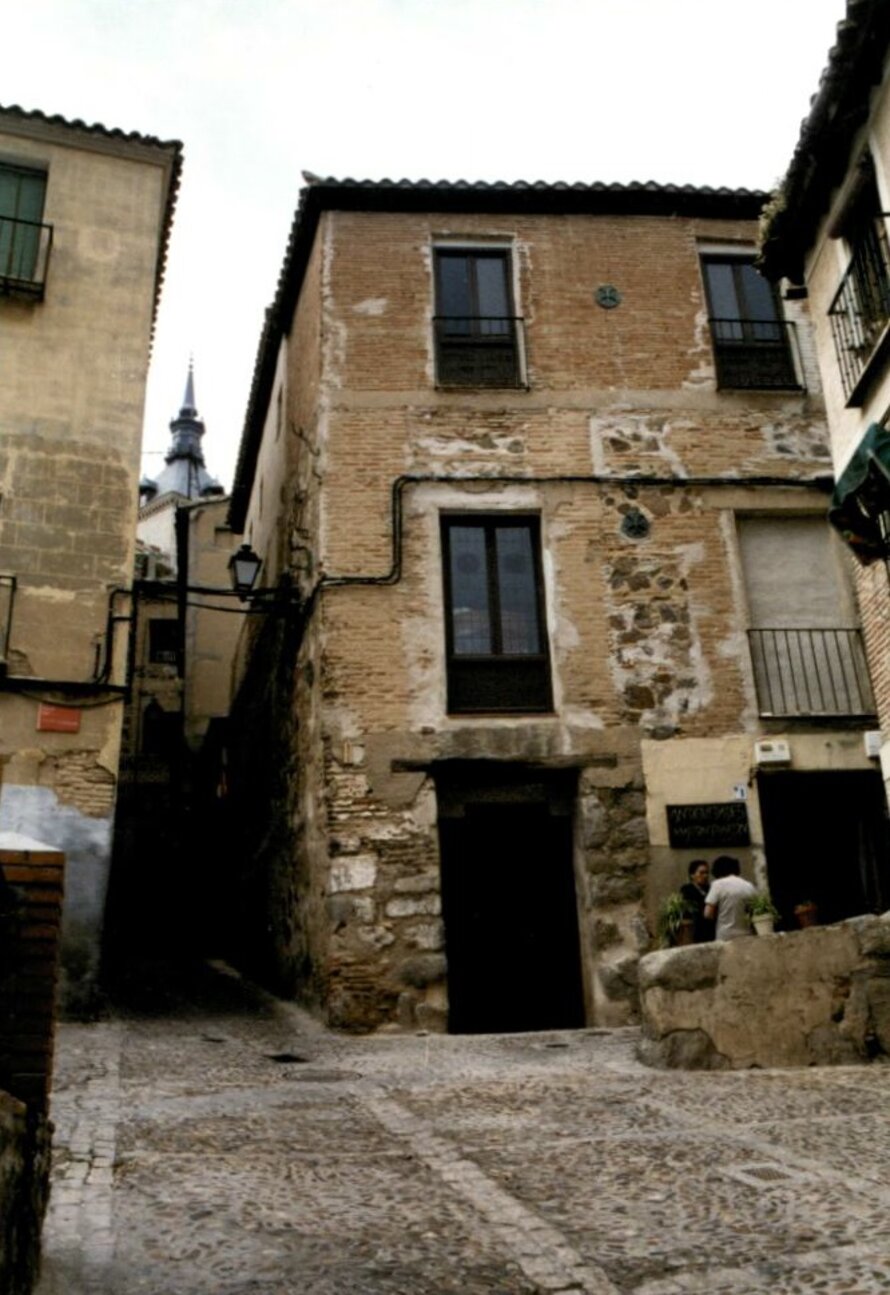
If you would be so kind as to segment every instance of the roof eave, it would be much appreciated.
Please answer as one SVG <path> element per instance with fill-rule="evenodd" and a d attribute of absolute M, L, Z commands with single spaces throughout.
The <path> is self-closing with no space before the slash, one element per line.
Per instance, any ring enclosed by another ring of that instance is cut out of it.
<path fill-rule="evenodd" d="M 265 417 L 272 390 L 280 345 L 289 330 L 321 214 L 326 211 L 407 212 L 478 212 L 486 214 L 560 214 L 695 217 L 730 220 L 756 220 L 768 195 L 762 191 L 654 184 L 583 184 L 434 182 L 329 180 L 313 180 L 302 191 L 292 225 L 274 302 L 267 312 L 259 343 L 231 495 L 229 523 L 237 534 L 243 530 Z"/>

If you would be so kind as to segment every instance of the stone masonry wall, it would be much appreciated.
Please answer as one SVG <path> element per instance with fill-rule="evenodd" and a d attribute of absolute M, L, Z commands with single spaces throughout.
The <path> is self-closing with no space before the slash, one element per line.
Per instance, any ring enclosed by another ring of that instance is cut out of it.
<path fill-rule="evenodd" d="M 855 918 L 829 926 L 660 951 L 643 958 L 639 970 L 645 1036 L 640 1055 L 649 1065 L 715 1069 L 852 1063 L 890 1056 L 890 913 Z"/>

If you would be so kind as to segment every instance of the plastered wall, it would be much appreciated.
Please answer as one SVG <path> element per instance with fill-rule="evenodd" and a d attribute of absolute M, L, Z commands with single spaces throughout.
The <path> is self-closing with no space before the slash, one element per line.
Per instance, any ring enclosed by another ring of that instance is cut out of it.
<path fill-rule="evenodd" d="M 126 674 L 126 632 L 119 626 L 108 658 L 106 632 L 112 590 L 128 587 L 132 577 L 142 412 L 159 249 L 170 178 L 171 156 L 159 149 L 44 122 L 0 118 L 0 158 L 47 170 L 45 221 L 53 226 L 53 245 L 43 302 L 3 297 L 0 306 L 0 568 L 17 581 L 8 654 L 8 675 L 24 682 L 0 692 L 0 826 L 48 841 L 70 860 L 62 970 L 70 1004 L 82 1007 L 90 999 L 96 971 L 121 733 L 121 698 L 88 689 L 108 659 L 105 681 L 121 686 Z M 51 732 L 37 727 L 41 701 L 64 703 L 79 714 L 79 732 Z M 59 691 L 51 686 L 59 680 L 76 688 Z M 126 615 L 124 598 L 113 609 Z"/>

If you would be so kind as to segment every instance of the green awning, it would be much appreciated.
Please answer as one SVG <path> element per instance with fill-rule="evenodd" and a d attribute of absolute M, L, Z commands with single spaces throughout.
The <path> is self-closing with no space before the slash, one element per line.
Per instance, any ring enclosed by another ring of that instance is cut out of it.
<path fill-rule="evenodd" d="M 829 509 L 829 519 L 860 561 L 866 565 L 876 560 L 890 558 L 890 430 L 873 423 L 867 430 L 837 482 Z"/>

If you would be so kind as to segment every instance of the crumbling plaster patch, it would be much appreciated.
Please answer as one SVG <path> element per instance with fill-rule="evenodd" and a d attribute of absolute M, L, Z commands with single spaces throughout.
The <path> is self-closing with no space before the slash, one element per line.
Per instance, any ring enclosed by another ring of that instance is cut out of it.
<path fill-rule="evenodd" d="M 608 607 L 613 646 L 609 663 L 616 691 L 629 715 L 647 725 L 676 724 L 684 717 L 705 709 L 713 700 L 713 682 L 703 649 L 698 622 L 708 609 L 696 605 L 689 593 L 689 576 L 693 567 L 705 560 L 704 544 L 699 541 L 675 546 L 669 554 L 649 552 L 646 548 L 629 549 L 610 564 Z"/>
<path fill-rule="evenodd" d="M 671 420 L 662 414 L 636 413 L 625 407 L 618 406 L 604 413 L 592 415 L 589 421 L 591 456 L 594 472 L 601 476 L 639 470 L 637 463 L 615 465 L 612 461 L 616 455 L 635 455 L 639 457 L 655 457 L 665 464 L 659 470 L 666 475 L 687 476 L 688 470 L 681 455 L 669 441 L 674 432 L 695 432 L 701 425 L 681 418 Z"/>
<path fill-rule="evenodd" d="M 357 314 L 367 316 L 381 316 L 385 314 L 389 303 L 386 298 L 369 298 L 352 305 L 352 311 Z"/>
<path fill-rule="evenodd" d="M 687 376 L 683 381 L 682 386 L 688 389 L 697 389 L 712 387 L 715 382 L 715 373 L 707 308 L 701 307 L 701 293 L 693 287 L 690 291 L 690 298 L 693 305 L 698 305 L 694 318 L 694 333 L 693 342 L 687 353 L 690 358 L 691 366 Z"/>

